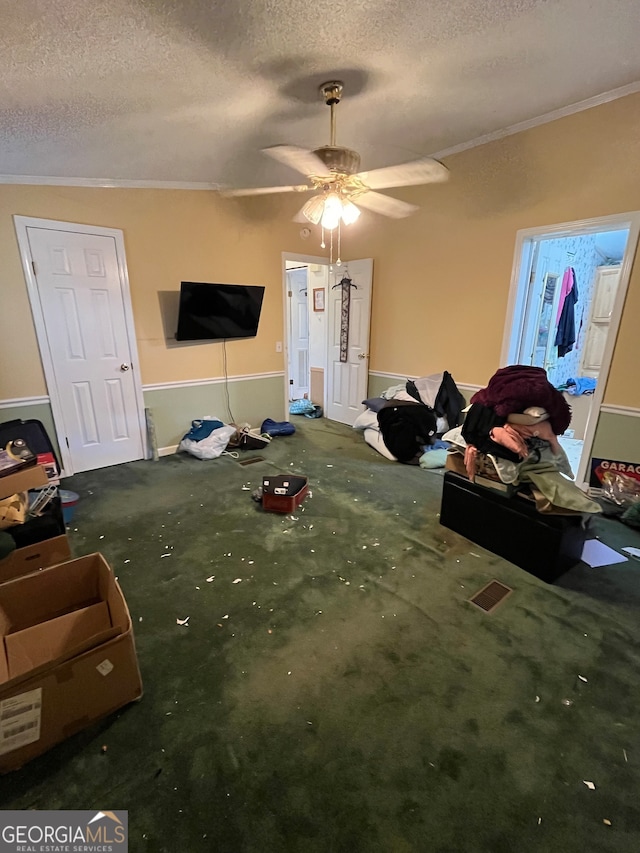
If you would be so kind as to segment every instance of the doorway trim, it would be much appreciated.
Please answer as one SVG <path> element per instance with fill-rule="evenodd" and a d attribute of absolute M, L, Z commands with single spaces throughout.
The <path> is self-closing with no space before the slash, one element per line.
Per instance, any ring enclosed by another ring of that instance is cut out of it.
<path fill-rule="evenodd" d="M 25 278 L 42 365 L 61 457 L 62 476 L 71 476 L 74 472 L 71 456 L 61 426 L 63 422 L 62 408 L 56 384 L 54 367 L 48 345 L 45 319 L 40 302 L 38 288 L 28 238 L 28 228 L 38 228 L 63 232 L 89 234 L 114 238 L 119 276 L 123 299 L 123 305 L 127 338 L 131 356 L 136 366 L 134 386 L 143 458 L 149 458 L 144 402 L 131 299 L 123 230 L 15 215 L 14 222 L 21 261 Z"/>
<path fill-rule="evenodd" d="M 287 293 L 287 262 L 299 262 L 303 264 L 330 266 L 329 260 L 325 257 L 307 255 L 296 252 L 282 252 L 282 276 L 283 298 L 283 348 L 284 370 L 284 403 L 285 409 L 284 420 L 289 420 L 289 404 L 290 386 L 289 361 L 290 349 L 288 315 L 289 307 Z M 324 373 L 326 378 L 327 360 L 327 355 L 325 347 L 323 366 Z M 326 401 L 322 400 L 322 405 L 324 410 Z M 325 384 L 325 396 L 326 394 L 326 382 Z"/>
<path fill-rule="evenodd" d="M 600 371 L 586 426 L 582 453 L 576 476 L 577 485 L 587 481 L 587 469 L 593 446 L 600 411 L 602 406 L 624 303 L 640 234 L 640 210 L 624 213 L 520 230 L 516 233 L 516 241 L 500 362 L 501 367 L 508 365 L 517 357 L 517 349 L 512 343 L 512 334 L 516 328 L 522 328 L 526 307 L 533 240 L 547 238 L 558 238 L 628 228 L 629 232 L 621 267 L 621 273 Z"/>

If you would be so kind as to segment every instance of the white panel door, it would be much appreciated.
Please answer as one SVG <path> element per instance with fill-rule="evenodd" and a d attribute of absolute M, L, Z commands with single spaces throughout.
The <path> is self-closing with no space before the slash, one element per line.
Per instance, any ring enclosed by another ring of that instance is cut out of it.
<path fill-rule="evenodd" d="M 309 394 L 310 375 L 309 370 L 309 319 L 308 296 L 308 271 L 306 267 L 299 269 L 294 269 L 287 272 L 288 288 L 288 305 L 290 329 L 289 334 L 289 366 L 290 388 L 289 399 L 299 399 Z"/>
<path fill-rule="evenodd" d="M 583 375 L 598 379 L 610 326 L 611 318 L 620 278 L 621 266 L 609 266 L 596 269 L 596 281 L 592 300 L 590 317 L 584 341 L 581 369 Z"/>
<path fill-rule="evenodd" d="M 362 411 L 362 401 L 367 397 L 368 377 L 370 321 L 373 259 L 348 261 L 346 273 L 343 267 L 331 273 L 328 298 L 328 338 L 327 417 L 332 420 L 351 425 Z M 336 286 L 345 275 L 350 278 L 355 287 L 351 288 L 347 362 L 340 362 L 340 345 L 342 286 Z"/>
<path fill-rule="evenodd" d="M 140 414 L 135 385 L 137 369 L 131 359 L 115 241 L 113 237 L 29 227 L 27 231 L 47 340 L 63 422 L 55 424 L 60 435 L 62 425 L 74 472 L 91 470 L 143 458 L 144 452 Z"/>

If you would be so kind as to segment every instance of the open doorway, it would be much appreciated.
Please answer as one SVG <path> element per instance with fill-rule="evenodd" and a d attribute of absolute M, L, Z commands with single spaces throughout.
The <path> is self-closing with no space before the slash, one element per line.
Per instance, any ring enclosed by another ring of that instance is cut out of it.
<path fill-rule="evenodd" d="M 367 396 L 373 259 L 358 259 L 331 266 L 328 259 L 283 253 L 283 261 L 286 399 L 288 403 L 307 394 L 312 403 L 322 407 L 325 417 L 338 422 L 351 425 L 362 410 L 362 402 Z"/>
<path fill-rule="evenodd" d="M 567 454 L 578 483 L 584 483 L 599 411 L 602 401 L 632 262 L 638 240 L 639 214 L 633 213 L 518 232 L 507 320 L 500 364 L 525 364 L 544 368 L 551 383 L 564 394 L 572 410 L 571 428 L 559 439 Z"/>
<path fill-rule="evenodd" d="M 315 404 L 325 408 L 325 389 L 327 330 L 325 303 L 329 280 L 329 268 L 327 259 L 288 255 L 284 258 L 285 296 L 285 323 L 286 393 L 287 406 L 292 400 L 307 398 Z"/>

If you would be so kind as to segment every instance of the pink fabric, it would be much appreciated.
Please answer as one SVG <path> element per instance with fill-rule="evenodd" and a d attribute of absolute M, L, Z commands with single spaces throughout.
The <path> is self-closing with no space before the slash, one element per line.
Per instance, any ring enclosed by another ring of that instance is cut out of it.
<path fill-rule="evenodd" d="M 508 424 L 502 427 L 494 427 L 490 433 L 490 437 L 496 442 L 508 449 L 516 453 L 523 459 L 529 455 L 529 450 L 523 438 L 518 431 L 514 429 L 512 425 Z"/>
<path fill-rule="evenodd" d="M 575 279 L 575 273 L 572 267 L 567 267 L 564 273 L 563 278 L 555 326 L 557 327 L 559 322 L 566 297 L 573 287 Z"/>
<path fill-rule="evenodd" d="M 473 482 L 475 478 L 476 470 L 476 459 L 478 452 L 477 448 L 473 445 L 466 445 L 464 457 L 464 462 L 468 477 Z"/>
<path fill-rule="evenodd" d="M 524 438 L 534 437 L 538 437 L 549 442 L 554 455 L 560 454 L 560 446 L 557 437 L 553 431 L 549 421 L 543 421 L 538 424 L 530 425 L 510 424 L 511 428 L 518 433 Z"/>

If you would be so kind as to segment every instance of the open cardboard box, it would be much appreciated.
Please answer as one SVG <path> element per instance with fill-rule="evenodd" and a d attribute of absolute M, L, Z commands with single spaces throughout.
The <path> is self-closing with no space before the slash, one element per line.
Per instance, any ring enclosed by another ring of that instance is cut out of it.
<path fill-rule="evenodd" d="M 47 486 L 49 482 L 46 469 L 40 465 L 31 465 L 31 466 L 20 469 L 14 473 L 0 477 L 0 500 L 22 492 Z"/>
<path fill-rule="evenodd" d="M 17 577 L 35 572 L 41 569 L 70 559 L 71 553 L 68 539 L 65 533 L 12 551 L 9 555 L 0 561 L 0 584 Z"/>
<path fill-rule="evenodd" d="M 142 688 L 129 612 L 120 588 L 103 556 L 91 554 L 0 585 L 0 634 L 3 638 L 0 653 L 0 773 L 16 769 L 52 746 L 141 696 Z"/>

